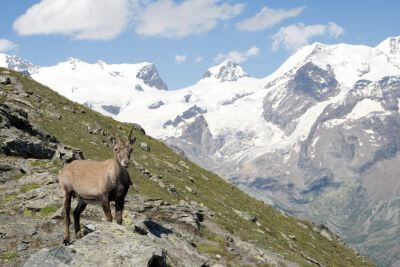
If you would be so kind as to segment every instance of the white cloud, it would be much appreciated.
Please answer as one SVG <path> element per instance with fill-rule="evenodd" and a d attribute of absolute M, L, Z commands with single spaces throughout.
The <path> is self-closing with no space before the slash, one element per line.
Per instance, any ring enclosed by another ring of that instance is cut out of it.
<path fill-rule="evenodd" d="M 22 16 L 18 17 L 14 23 L 13 28 L 21 35 L 46 34 L 63 34 L 72 36 L 78 39 L 111 39 L 118 35 L 130 21 L 135 2 L 131 0 L 64 0 L 42 0 L 30 7 Z"/>
<path fill-rule="evenodd" d="M 332 38 L 337 38 L 344 33 L 344 29 L 338 25 L 332 22 L 330 22 L 326 25 L 317 24 L 313 25 L 304 25 L 303 23 L 295 24 L 286 27 L 282 27 L 273 37 L 273 44 L 272 48 L 276 51 L 282 44 L 288 51 L 295 51 L 301 47 L 305 45 L 309 44 L 310 39 L 319 36 L 326 35 Z"/>
<path fill-rule="evenodd" d="M 300 7 L 288 10 L 284 9 L 272 9 L 265 6 L 253 17 L 247 18 L 240 22 L 236 24 L 236 29 L 242 31 L 258 31 L 263 30 L 275 25 L 288 18 L 295 17 L 299 15 L 304 9 L 304 7 Z"/>
<path fill-rule="evenodd" d="M 173 0 L 158 0 L 146 6 L 136 19 L 137 23 L 136 28 L 136 32 L 141 35 L 152 36 L 158 36 L 170 38 L 181 38 L 189 35 L 207 32 L 215 28 L 218 22 L 228 20 L 238 15 L 243 9 L 244 5 L 240 4 L 233 4 L 223 3 L 219 0 L 187 0 L 176 2 Z"/>
<path fill-rule="evenodd" d="M 5 39 L 0 39 L 0 51 L 1 53 L 6 52 L 12 51 L 16 50 L 18 46 L 13 42 L 9 40 Z"/>
<path fill-rule="evenodd" d="M 42 0 L 32 6 L 22 15 L 14 21 L 13 27 L 16 32 L 21 35 L 48 34 L 62 34 L 71 36 L 77 39 L 95 39 L 104 40 L 113 39 L 123 31 L 128 25 L 134 28 L 137 34 L 148 36 L 158 36 L 170 38 L 181 38 L 189 35 L 207 32 L 213 29 L 220 22 L 226 21 L 238 15 L 244 8 L 244 4 L 230 4 L 220 0 L 112 0 Z"/>
<path fill-rule="evenodd" d="M 219 62 L 229 59 L 237 63 L 241 63 L 245 61 L 249 58 L 255 56 L 256 56 L 260 53 L 260 49 L 257 47 L 254 46 L 249 49 L 245 51 L 241 52 L 235 50 L 231 51 L 226 54 L 220 53 L 214 58 L 214 61 Z"/>
<path fill-rule="evenodd" d="M 178 55 L 180 54 L 176 55 L 175 59 L 175 63 L 180 64 L 186 61 L 187 60 L 187 56 L 185 55 Z"/>
<path fill-rule="evenodd" d="M 199 56 L 199 58 L 198 56 L 195 60 L 196 63 L 198 63 L 202 62 L 203 58 Z"/>

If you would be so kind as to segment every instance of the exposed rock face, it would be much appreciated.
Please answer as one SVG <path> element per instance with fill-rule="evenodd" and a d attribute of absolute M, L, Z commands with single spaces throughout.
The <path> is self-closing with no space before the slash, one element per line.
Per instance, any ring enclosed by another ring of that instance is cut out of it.
<path fill-rule="evenodd" d="M 111 105 L 102 105 L 101 107 L 107 112 L 112 114 L 114 115 L 118 115 L 119 111 L 120 113 L 121 108 L 119 106 Z"/>
<path fill-rule="evenodd" d="M 81 150 L 60 144 L 57 147 L 57 149 L 53 157 L 53 159 L 59 159 L 67 163 L 71 162 L 74 160 L 79 160 L 84 159 L 84 156 L 82 151 Z"/>
<path fill-rule="evenodd" d="M 339 93 L 338 83 L 332 70 L 331 69 L 325 70 L 309 62 L 297 70 L 293 77 L 288 82 L 283 84 L 276 89 L 271 91 L 264 99 L 263 109 L 264 109 L 263 113 L 265 120 L 273 123 L 285 130 L 288 135 L 296 128 L 296 124 L 295 120 L 302 116 L 307 110 L 321 101 L 324 101 L 333 96 Z M 277 90 L 282 92 L 277 93 Z"/>
<path fill-rule="evenodd" d="M 32 255 L 24 265 L 25 267 L 32 266 L 86 266 L 90 265 L 97 266 L 101 265 L 112 266 L 158 266 L 162 267 L 167 266 L 166 259 L 163 259 L 162 254 L 164 244 L 160 244 L 154 239 L 147 235 L 139 235 L 132 232 L 128 231 L 126 227 L 115 224 L 103 223 L 96 223 L 96 230 L 68 247 L 61 246 L 48 249 L 44 249 Z M 201 265 L 204 261 L 200 255 L 186 254 L 186 250 L 174 250 L 169 253 L 175 254 L 184 260 L 181 266 L 190 266 Z M 157 262 L 154 260 L 162 258 Z M 93 245 L 96 245 L 95 250 Z"/>
<path fill-rule="evenodd" d="M 247 192 L 293 215 L 311 218 L 317 223 L 325 224 L 363 254 L 372 256 L 382 266 L 396 265 L 400 260 L 399 255 L 400 248 L 396 243 L 400 236 L 397 220 L 400 216 L 398 171 L 400 144 L 398 138 L 399 124 L 400 75 L 387 76 L 383 73 L 376 74 L 376 67 L 370 62 L 356 62 L 357 75 L 350 75 L 354 81 L 352 85 L 342 78 L 351 69 L 342 70 L 349 62 L 339 57 L 332 59 L 336 66 L 326 63 L 326 57 L 333 55 L 340 46 L 332 48 L 324 45 L 315 45 L 311 53 L 300 63 L 264 86 L 265 94 L 255 91 L 253 95 L 241 96 L 248 93 L 235 94 L 223 101 L 213 104 L 205 116 L 196 115 L 195 119 L 177 121 L 169 124 L 180 130 L 180 136 L 165 137 L 169 143 L 182 149 L 188 158 L 208 169 L 218 172 Z M 216 120 L 212 108 L 216 105 L 219 114 L 226 106 L 229 113 L 246 104 L 242 99 L 259 93 L 262 99 L 261 110 L 264 121 L 244 129 L 230 129 L 236 116 L 226 116 L 231 119 L 224 125 L 222 119 Z M 369 49 L 368 53 L 385 58 L 389 67 L 395 64 L 397 39 L 382 47 L 391 53 L 382 57 L 382 52 Z M 377 247 L 385 248 L 383 254 L 377 251 Z M 215 121 L 221 122 L 225 127 L 216 126 Z M 214 128 L 222 128 L 216 134 Z M 400 69 L 394 66 L 394 73 Z"/>
<path fill-rule="evenodd" d="M 195 105 L 190 108 L 182 113 L 182 114 L 177 116 L 173 121 L 171 120 L 165 122 L 163 126 L 164 128 L 171 125 L 175 127 L 186 120 L 196 117 L 198 115 L 204 114 L 207 113 L 207 110 L 201 108 L 196 105 Z"/>
<path fill-rule="evenodd" d="M 205 78 L 213 78 L 217 79 L 222 82 L 231 81 L 236 81 L 241 78 L 244 77 L 248 77 L 248 74 L 236 63 L 231 60 L 227 60 L 225 61 L 219 65 L 214 67 L 207 70 L 203 76 L 203 80 Z"/>
<path fill-rule="evenodd" d="M 51 159 L 54 155 L 57 148 L 57 140 L 53 137 L 32 125 L 28 119 L 28 115 L 25 111 L 18 109 L 6 104 L 0 104 L 0 137 L 1 141 L 0 146 L 0 151 L 7 155 L 15 155 L 25 157 L 31 157 L 41 159 Z"/>
<path fill-rule="evenodd" d="M 399 237 L 396 220 L 400 215 L 400 207 L 398 203 L 398 194 L 399 182 L 397 178 L 400 144 L 398 134 L 400 130 L 400 119 L 398 115 L 398 102 L 400 91 L 400 77 L 385 77 L 377 81 L 360 80 L 349 90 L 344 99 L 326 106 L 313 124 L 307 136 L 300 144 L 298 151 L 271 153 L 266 153 L 253 160 L 256 162 L 268 161 L 270 166 L 279 166 L 285 161 L 286 170 L 271 168 L 262 168 L 263 176 L 247 184 L 249 192 L 273 200 L 276 205 L 288 211 L 286 204 L 290 204 L 298 214 L 318 218 L 320 223 L 327 223 L 333 231 L 345 237 L 346 241 L 359 249 L 361 253 L 372 255 L 383 266 L 397 264 L 399 259 L 395 252 L 399 247 L 395 244 Z M 376 246 L 390 247 L 392 250 L 387 249 L 386 258 L 376 251 Z M 277 114 L 270 110 L 269 119 Z M 329 235 L 321 231 L 323 235 L 329 239 Z M 286 102 L 287 111 L 292 110 Z M 381 225 L 385 220 L 385 226 Z"/>
<path fill-rule="evenodd" d="M 5 58 L 5 62 L 8 68 L 15 71 L 22 72 L 30 76 L 30 74 L 34 73 L 37 71 L 38 67 L 30 62 L 21 58 L 17 56 L 13 56 L 2 54 L 0 54 L 0 56 L 4 57 Z"/>
<path fill-rule="evenodd" d="M 140 125 L 136 123 L 132 123 L 132 127 L 137 130 L 144 134 L 146 134 L 145 129 Z"/>
<path fill-rule="evenodd" d="M 0 84 L 7 85 L 11 84 L 11 82 L 10 78 L 6 76 L 0 75 Z"/>
<path fill-rule="evenodd" d="M 148 106 L 149 109 L 155 109 L 159 108 L 164 105 L 164 102 L 162 101 L 158 101 Z"/>
<path fill-rule="evenodd" d="M 140 191 L 150 190 L 154 198 L 144 197 L 135 189 L 126 195 L 122 226 L 104 222 L 104 212 L 100 206 L 90 204 L 82 214 L 81 221 L 84 236 L 80 239 L 73 238 L 73 244 L 68 247 L 60 246 L 64 229 L 63 218 L 63 196 L 59 189 L 57 175 L 61 165 L 57 157 L 67 161 L 76 159 L 74 153 L 81 157 L 80 151 L 58 143 L 49 135 L 37 128 L 29 119 L 33 120 L 55 134 L 65 130 L 58 138 L 81 146 L 93 157 L 106 157 L 110 151 L 106 143 L 109 133 L 115 131 L 118 136 L 125 135 L 124 125 L 98 115 L 64 99 L 28 79 L 10 72 L 12 86 L 1 86 L 7 95 L 1 95 L 1 115 L 2 130 L 14 128 L 24 134 L 55 145 L 54 159 L 39 159 L 0 155 L 0 264 L 7 266 L 40 266 L 99 265 L 166 266 L 225 266 L 230 264 L 253 266 L 267 265 L 278 266 L 298 266 L 298 264 L 285 260 L 286 255 L 297 255 L 295 260 L 302 264 L 306 261 L 327 262 L 325 255 L 320 257 L 315 250 L 314 242 L 326 247 L 326 251 L 338 262 L 362 262 L 350 250 L 326 238 L 318 238 L 311 225 L 299 227 L 295 224 L 296 220 L 280 214 L 260 202 L 248 197 L 214 175 L 175 155 L 155 140 L 136 132 L 139 142 L 151 144 L 151 151 L 136 150 L 131 170 L 133 183 L 138 182 Z M 197 114 L 189 119 L 195 122 L 191 127 L 186 127 L 188 140 L 203 145 L 208 144 L 212 150 L 217 145 L 209 145 L 215 141 L 202 114 Z M 19 79 L 33 84 L 30 90 L 24 89 Z M 75 127 L 70 130 L 57 128 L 64 122 Z M 303 239 L 309 243 L 298 247 L 295 242 Z M 338 253 L 349 256 L 349 260 L 342 260 Z M 42 100 L 45 105 L 35 102 L 39 95 Z M 264 213 L 271 214 L 275 219 L 271 221 Z M 247 241 L 248 236 L 254 237 L 257 241 Z"/>
<path fill-rule="evenodd" d="M 76 149 L 61 145 L 55 138 L 44 131 L 31 124 L 31 123 L 28 119 L 28 113 L 23 110 L 13 106 L 11 103 L 7 104 L 0 104 L 0 150 L 2 154 L 9 155 L 18 156 L 26 158 L 47 159 L 58 158 L 68 162 L 77 159 L 83 159 L 83 153 Z"/>
<path fill-rule="evenodd" d="M 161 90 L 166 90 L 168 89 L 166 84 L 164 83 L 160 77 L 155 65 L 153 64 L 149 64 L 145 66 L 137 73 L 136 77 L 143 80 L 143 82 L 151 87 L 154 87 Z"/>

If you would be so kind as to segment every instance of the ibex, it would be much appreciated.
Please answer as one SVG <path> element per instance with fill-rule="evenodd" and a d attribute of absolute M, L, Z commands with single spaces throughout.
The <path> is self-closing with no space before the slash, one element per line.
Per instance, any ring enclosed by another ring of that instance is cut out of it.
<path fill-rule="evenodd" d="M 110 209 L 110 201 L 115 201 L 116 220 L 118 224 L 122 224 L 122 213 L 124 205 L 124 199 L 131 184 L 131 180 L 127 169 L 130 163 L 130 157 L 132 150 L 132 146 L 136 139 L 132 137 L 133 126 L 128 137 L 128 141 L 124 142 L 118 139 L 113 139 L 114 152 L 115 158 L 103 161 L 85 160 L 76 160 L 66 165 L 60 170 L 58 179 L 60 186 L 64 193 L 65 225 L 65 230 L 63 243 L 67 246 L 70 242 L 70 235 L 69 231 L 70 221 L 71 197 L 77 198 L 78 203 L 73 213 L 75 232 L 75 237 L 78 238 L 82 236 L 80 225 L 80 215 L 89 202 L 100 202 L 108 222 L 111 222 L 113 218 Z"/>

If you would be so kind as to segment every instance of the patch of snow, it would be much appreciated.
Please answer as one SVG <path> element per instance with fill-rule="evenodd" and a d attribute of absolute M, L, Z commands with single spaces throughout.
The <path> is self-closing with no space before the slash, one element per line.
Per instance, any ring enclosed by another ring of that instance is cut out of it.
<path fill-rule="evenodd" d="M 372 112 L 385 112 L 384 108 L 382 107 L 381 103 L 375 100 L 368 99 L 364 99 L 356 104 L 357 105 L 353 108 L 352 112 L 347 115 L 346 118 L 354 120 L 361 118 L 366 116 Z"/>

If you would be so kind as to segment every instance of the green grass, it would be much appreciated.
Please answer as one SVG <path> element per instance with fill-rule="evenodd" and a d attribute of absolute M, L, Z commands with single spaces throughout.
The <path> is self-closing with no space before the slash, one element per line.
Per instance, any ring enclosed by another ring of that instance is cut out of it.
<path fill-rule="evenodd" d="M 222 256 L 228 254 L 225 252 L 227 251 L 223 249 L 214 245 L 206 244 L 198 244 L 197 247 L 198 251 L 203 253 L 212 254 L 218 254 Z"/>
<path fill-rule="evenodd" d="M 27 174 L 21 173 L 20 173 L 16 175 L 15 178 L 16 179 L 20 179 L 26 175 Z"/>
<path fill-rule="evenodd" d="M 17 194 L 8 194 L 10 195 L 6 195 L 4 198 L 5 201 L 7 202 L 15 200 L 17 198 Z"/>
<path fill-rule="evenodd" d="M 162 199 L 173 204 L 182 200 L 199 202 L 210 209 L 216 216 L 207 219 L 217 224 L 222 228 L 238 236 L 243 240 L 250 240 L 257 246 L 271 250 L 287 258 L 300 264 L 309 264 L 302 255 L 303 252 L 327 266 L 373 266 L 370 262 L 362 263 L 363 258 L 358 257 L 354 252 L 346 247 L 331 241 L 312 231 L 312 227 L 309 223 L 290 217 L 285 217 L 271 207 L 249 196 L 223 179 L 174 153 L 166 145 L 147 135 L 134 131 L 137 141 L 134 147 L 132 158 L 145 168 L 153 175 L 163 175 L 162 181 L 168 186 L 162 188 L 146 177 L 132 164 L 129 170 L 135 190 L 129 190 L 130 194 L 139 194 L 149 197 Z M 107 145 L 108 137 L 101 134 L 88 134 L 88 125 L 92 128 L 101 128 L 110 136 L 126 138 L 130 129 L 130 124 L 117 122 L 110 118 L 92 111 L 86 107 L 70 101 L 51 90 L 15 72 L 11 74 L 21 82 L 24 88 L 28 88 L 35 95 L 40 97 L 41 103 L 32 97 L 26 99 L 35 107 L 35 112 L 30 113 L 30 119 L 39 127 L 57 138 L 60 142 L 83 151 L 86 158 L 101 160 L 114 156 L 111 148 Z M 221 253 L 225 251 L 223 237 L 209 233 L 204 233 L 211 244 L 201 244 L 199 249 L 206 253 L 216 252 Z M 258 217 L 259 226 L 238 216 L 232 209 L 245 211 Z M 294 250 L 289 246 L 288 241 L 280 234 L 295 235 Z M 21 193 L 40 187 L 36 184 L 22 186 Z M 150 145 L 151 149 L 148 153 L 139 147 L 140 142 L 144 142 Z M 176 187 L 177 194 L 170 193 L 167 189 L 170 184 Z M 185 185 L 193 188 L 198 194 L 192 194 L 186 190 Z M 54 166 L 54 172 L 64 164 L 56 162 Z M 297 221 L 307 225 L 309 229 L 298 226 Z M 55 118 L 52 113 L 61 114 L 61 119 Z M 185 168 L 179 161 L 184 162 L 190 169 Z M 191 176 L 193 182 L 187 177 Z"/>
<path fill-rule="evenodd" d="M 32 161 L 31 164 L 31 166 L 35 167 L 38 166 L 44 166 L 49 162 L 41 161 Z"/>
<path fill-rule="evenodd" d="M 26 217 L 33 217 L 34 216 L 34 212 L 30 210 L 27 210 L 27 209 L 23 212 L 23 216 Z"/>
<path fill-rule="evenodd" d="M 4 256 L 3 254 L 1 258 L 3 259 L 1 260 L 10 261 L 14 260 L 17 256 L 18 255 L 14 252 L 9 252 L 5 253 Z"/>
<path fill-rule="evenodd" d="M 55 212 L 59 209 L 59 206 L 58 206 L 51 204 L 49 205 L 48 205 L 40 210 L 40 214 L 43 216 L 47 216 Z"/>
<path fill-rule="evenodd" d="M 226 244 L 227 242 L 223 236 L 219 235 L 216 234 L 206 227 L 201 227 L 200 232 L 201 236 L 211 241 L 218 242 L 216 243 Z"/>
<path fill-rule="evenodd" d="M 34 183 L 29 183 L 31 184 L 26 184 L 21 187 L 20 190 L 22 193 L 26 193 L 34 189 L 36 189 L 40 187 L 38 184 Z"/>

